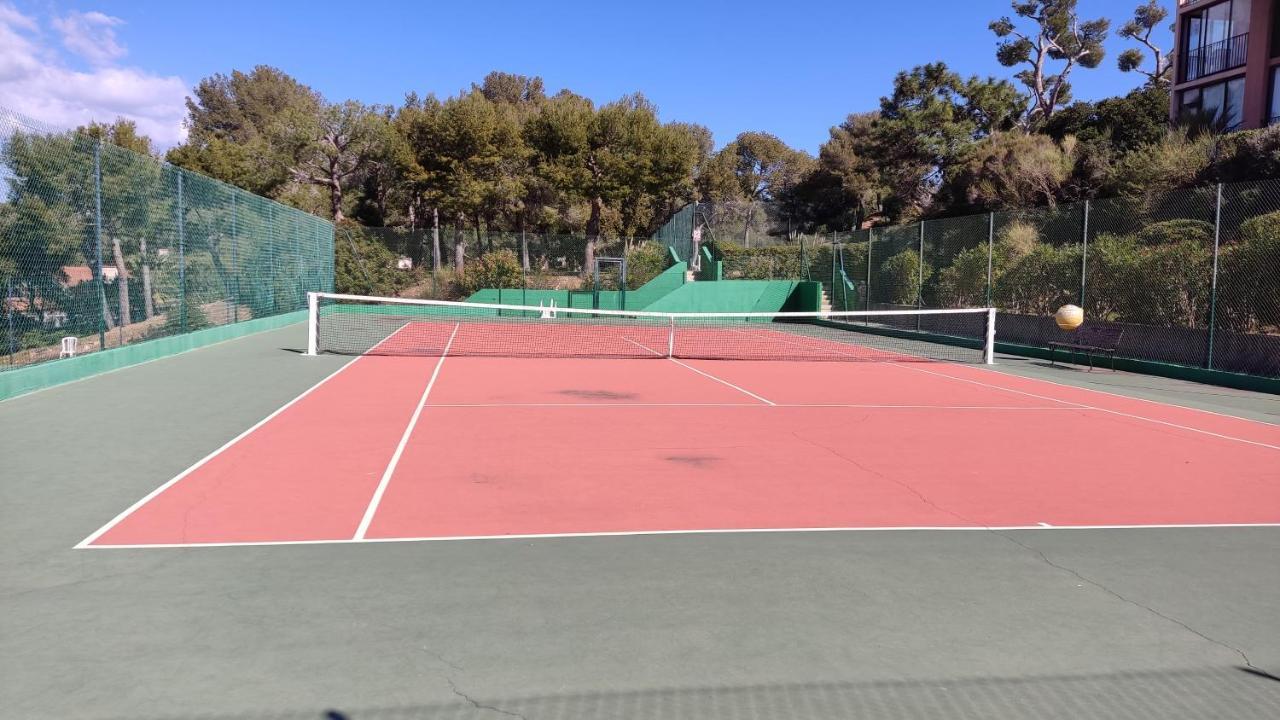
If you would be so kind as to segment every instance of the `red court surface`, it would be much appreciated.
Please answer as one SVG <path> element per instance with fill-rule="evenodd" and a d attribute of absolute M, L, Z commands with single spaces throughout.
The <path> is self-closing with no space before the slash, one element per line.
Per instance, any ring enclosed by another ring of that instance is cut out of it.
<path fill-rule="evenodd" d="M 1280 428 L 1262 423 L 1003 374 L 977 366 L 944 363 L 759 361 L 363 356 L 137 503 L 81 543 L 80 548 L 376 541 L 515 536 L 712 531 L 925 528 L 945 529 L 1280 524 Z"/>

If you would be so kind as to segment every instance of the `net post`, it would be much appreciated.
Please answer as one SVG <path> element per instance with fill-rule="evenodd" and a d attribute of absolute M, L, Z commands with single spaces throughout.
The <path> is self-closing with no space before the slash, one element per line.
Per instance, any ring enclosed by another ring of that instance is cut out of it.
<path fill-rule="evenodd" d="M 989 365 L 994 364 L 995 332 L 997 310 L 993 307 L 987 308 L 986 321 L 986 330 L 984 344 L 984 363 Z"/>
<path fill-rule="evenodd" d="M 671 315 L 668 319 L 669 323 L 667 359 L 674 358 L 674 345 L 675 323 L 675 317 Z"/>
<path fill-rule="evenodd" d="M 307 293 L 308 317 L 308 328 L 307 351 L 305 354 L 309 356 L 316 356 L 318 352 L 318 303 L 319 297 L 318 293 L 312 291 Z"/>

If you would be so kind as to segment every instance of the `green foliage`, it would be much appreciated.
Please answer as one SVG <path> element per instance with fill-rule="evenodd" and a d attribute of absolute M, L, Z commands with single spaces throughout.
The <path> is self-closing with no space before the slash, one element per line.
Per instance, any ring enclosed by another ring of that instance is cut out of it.
<path fill-rule="evenodd" d="M 1136 71 L 1148 77 L 1152 84 L 1166 84 L 1172 73 L 1172 65 L 1159 47 L 1152 42 L 1152 35 L 1168 16 L 1168 9 L 1158 0 L 1149 0 L 1144 4 L 1140 5 L 1135 9 L 1133 17 L 1119 29 L 1118 34 L 1122 37 L 1133 40 L 1143 45 L 1154 56 L 1150 69 L 1143 68 L 1145 53 L 1137 48 L 1126 49 L 1118 58 L 1118 67 L 1123 72 Z"/>
<path fill-rule="evenodd" d="M 1089 69 L 1098 67 L 1105 55 L 1103 44 L 1108 33 L 1110 22 L 1104 18 L 1085 20 L 1078 17 L 1077 0 L 1013 0 L 1012 5 L 1015 14 L 1023 21 L 1024 28 L 1007 16 L 990 23 L 989 28 L 1000 39 L 996 54 L 997 60 L 1006 67 L 1024 67 L 1014 76 L 1026 86 L 1032 100 L 1028 119 L 1033 125 L 1047 121 L 1058 108 L 1071 100 L 1070 72 L 1077 66 Z"/>
<path fill-rule="evenodd" d="M 519 288 L 523 286 L 523 274 L 518 257 L 512 250 L 503 249 L 486 253 L 468 264 L 464 276 L 457 280 L 459 287 L 469 294 L 484 288 Z"/>
<path fill-rule="evenodd" d="M 1155 223 L 1147 226 L 1137 233 L 1136 239 L 1142 244 L 1150 246 L 1175 244 L 1181 242 L 1189 242 L 1204 247 L 1211 247 L 1213 239 L 1214 227 L 1212 223 L 1199 220 L 1180 219 Z"/>
<path fill-rule="evenodd" d="M 1218 319 L 1221 325 L 1242 332 L 1255 332 L 1280 333 L 1280 293 L 1276 290 L 1280 281 L 1280 212 L 1273 212 L 1246 220 L 1240 227 L 1241 241 L 1222 248 L 1220 264 Z"/>
<path fill-rule="evenodd" d="M 1090 269 L 1086 313 L 1093 318 L 1154 325 L 1192 327 L 1203 326 L 1207 317 L 1213 247 L 1201 241 L 1184 239 L 1162 244 L 1154 244 L 1135 237 L 1103 234 L 1091 245 L 1089 253 Z"/>
<path fill-rule="evenodd" d="M 1079 245 L 1058 247 L 1036 241 L 1030 248 L 1007 242 L 997 248 L 996 271 L 993 285 L 993 301 L 997 306 L 1010 312 L 1032 315 L 1049 315 L 1063 304 L 1078 301 L 1080 280 L 1081 250 Z"/>
<path fill-rule="evenodd" d="M 917 303 L 922 289 L 921 278 L 927 283 L 935 271 L 928 263 L 924 264 L 922 277 L 921 259 L 917 250 L 909 249 L 895 254 L 881 264 L 878 275 L 879 288 L 887 288 L 887 302 L 897 305 L 912 305 Z"/>
<path fill-rule="evenodd" d="M 626 255 L 628 264 L 627 280 L 629 289 L 637 288 L 653 279 L 667 268 L 669 260 L 665 246 L 655 242 L 645 242 L 635 247 Z"/>
<path fill-rule="evenodd" d="M 414 281 L 412 273 L 396 268 L 398 257 L 382 244 L 352 228 L 344 227 L 338 229 L 335 244 L 335 290 L 340 293 L 386 296 L 395 296 Z"/>
<path fill-rule="evenodd" d="M 979 307 L 987 304 L 987 293 L 989 250 L 984 245 L 966 249 L 957 254 L 952 262 L 939 273 L 938 292 L 939 304 L 943 307 Z"/>

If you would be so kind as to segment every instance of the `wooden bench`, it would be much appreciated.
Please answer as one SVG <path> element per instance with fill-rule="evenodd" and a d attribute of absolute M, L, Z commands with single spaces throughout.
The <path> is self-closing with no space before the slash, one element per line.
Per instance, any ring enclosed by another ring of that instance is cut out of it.
<path fill-rule="evenodd" d="M 1055 341 L 1049 343 L 1051 365 L 1055 363 L 1055 351 L 1060 348 L 1068 351 L 1068 360 L 1073 362 L 1076 352 L 1084 352 L 1088 358 L 1090 373 L 1094 366 L 1093 359 L 1095 355 L 1109 355 L 1111 362 L 1111 370 L 1115 370 L 1114 360 L 1116 351 L 1124 333 L 1123 328 L 1115 325 L 1088 325 L 1074 333 L 1070 341 Z"/>

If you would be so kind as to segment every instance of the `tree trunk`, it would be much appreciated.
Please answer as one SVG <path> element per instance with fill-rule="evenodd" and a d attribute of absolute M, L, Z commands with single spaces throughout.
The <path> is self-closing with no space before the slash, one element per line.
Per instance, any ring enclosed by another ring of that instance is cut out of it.
<path fill-rule="evenodd" d="M 141 267 L 143 287 L 144 309 L 146 319 L 151 319 L 154 315 L 154 303 L 152 293 L 152 285 L 151 270 L 149 264 L 147 253 L 147 244 L 144 236 L 140 240 Z"/>
<path fill-rule="evenodd" d="M 438 272 L 442 267 L 439 219 L 438 208 L 432 207 L 432 231 L 433 253 L 433 272 Z"/>
<path fill-rule="evenodd" d="M 335 170 L 331 170 L 330 175 L 331 210 L 333 217 L 333 223 L 338 223 L 345 219 L 342 209 L 343 197 L 343 192 L 340 179 Z"/>
<path fill-rule="evenodd" d="M 455 271 L 459 277 L 463 277 L 465 273 L 465 226 L 466 218 L 462 213 L 458 213 L 455 219 L 454 238 L 454 261 Z"/>
<path fill-rule="evenodd" d="M 592 198 L 590 216 L 587 227 L 587 235 L 584 254 L 584 273 L 590 274 L 594 270 L 596 245 L 599 239 L 602 220 L 603 200 L 598 196 Z"/>
<path fill-rule="evenodd" d="M 118 291 L 120 325 L 125 326 L 131 323 L 131 316 L 129 300 L 128 283 L 125 261 L 120 242 L 118 237 L 114 236 L 111 239 L 112 252 L 117 272 L 117 278 L 116 282 Z"/>

